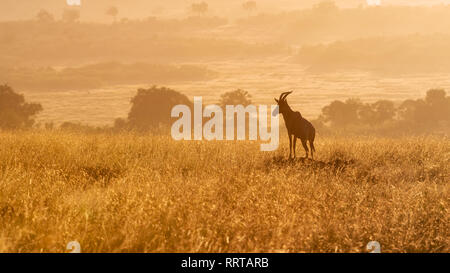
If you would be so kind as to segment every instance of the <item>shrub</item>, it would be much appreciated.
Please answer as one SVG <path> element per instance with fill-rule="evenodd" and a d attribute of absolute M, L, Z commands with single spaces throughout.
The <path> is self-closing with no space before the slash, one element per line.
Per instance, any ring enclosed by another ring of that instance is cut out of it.
<path fill-rule="evenodd" d="M 250 104 L 251 104 L 251 95 L 246 91 L 239 89 L 238 89 L 234 91 L 227 92 L 221 95 L 220 106 L 224 107 L 227 105 L 241 105 L 246 106 Z"/>
<path fill-rule="evenodd" d="M 146 130 L 159 128 L 161 126 L 166 126 L 170 125 L 172 119 L 171 116 L 171 110 L 175 105 L 182 104 L 192 107 L 193 105 L 191 101 L 184 95 L 174 90 L 167 88 L 154 86 L 149 89 L 139 89 L 135 97 L 131 99 L 132 107 L 128 115 L 128 123 L 130 127 L 140 130 Z M 121 126 L 124 126 L 123 122 L 119 122 Z"/>
<path fill-rule="evenodd" d="M 25 102 L 24 96 L 19 94 L 15 93 L 13 89 L 7 85 L 0 85 L 0 128 L 5 129 L 11 129 L 24 128 L 31 127 L 34 123 L 33 117 L 41 111 L 43 110 L 42 106 L 37 103 L 29 103 Z"/>

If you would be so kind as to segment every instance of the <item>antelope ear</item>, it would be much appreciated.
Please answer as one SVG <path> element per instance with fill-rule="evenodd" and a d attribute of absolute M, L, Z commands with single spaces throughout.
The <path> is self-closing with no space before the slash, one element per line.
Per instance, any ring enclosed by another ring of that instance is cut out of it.
<path fill-rule="evenodd" d="M 274 98 L 274 99 L 277 103 L 278 104 L 279 103 L 278 99 Z"/>

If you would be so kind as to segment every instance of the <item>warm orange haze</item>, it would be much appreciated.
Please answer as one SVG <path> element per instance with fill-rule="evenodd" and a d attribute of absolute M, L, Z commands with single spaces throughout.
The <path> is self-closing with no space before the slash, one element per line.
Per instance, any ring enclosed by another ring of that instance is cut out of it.
<path fill-rule="evenodd" d="M 442 0 L 343 0 L 329 1 L 259 0 L 151 0 L 85 0 L 77 1 L 55 0 L 0 0 L 0 252 L 68 252 L 67 248 L 88 252 L 369 252 L 368 242 L 379 244 L 381 252 L 449 252 L 450 164 L 450 2 Z"/>

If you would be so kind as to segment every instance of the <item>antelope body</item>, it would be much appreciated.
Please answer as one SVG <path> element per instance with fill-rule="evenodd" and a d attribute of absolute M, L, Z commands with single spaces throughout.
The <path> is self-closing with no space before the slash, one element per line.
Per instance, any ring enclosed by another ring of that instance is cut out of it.
<path fill-rule="evenodd" d="M 293 149 L 295 159 L 296 155 L 296 142 L 298 137 L 301 141 L 306 153 L 306 158 L 308 158 L 309 150 L 307 144 L 308 141 L 311 150 L 311 154 L 312 160 L 314 157 L 313 155 L 315 151 L 314 143 L 315 135 L 315 129 L 313 125 L 307 120 L 303 118 L 299 111 L 293 111 L 286 101 L 286 97 L 293 91 L 289 92 L 285 92 L 281 94 L 279 99 L 274 98 L 279 107 L 279 111 L 282 115 L 288 132 L 289 138 L 290 151 L 289 158 L 291 158 Z"/>

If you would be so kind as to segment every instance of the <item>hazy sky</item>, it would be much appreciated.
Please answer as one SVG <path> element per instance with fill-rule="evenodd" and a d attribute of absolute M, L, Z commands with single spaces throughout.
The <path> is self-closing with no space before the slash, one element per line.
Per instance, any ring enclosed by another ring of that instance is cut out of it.
<path fill-rule="evenodd" d="M 200 0 L 93 0 L 81 0 L 81 19 L 89 21 L 99 21 L 108 20 L 105 10 L 111 6 L 117 6 L 119 9 L 119 18 L 144 18 L 150 16 L 178 16 L 188 14 L 188 8 L 192 3 L 201 2 Z M 67 0 L 0 0 L 0 20 L 28 19 L 34 17 L 39 10 L 44 9 L 49 11 L 59 18 L 63 9 L 68 7 Z M 322 0 L 257 0 L 259 12 L 263 12 L 278 11 L 292 9 L 297 9 L 309 7 Z M 210 8 L 210 14 L 215 15 L 229 16 L 242 11 L 241 6 L 245 0 L 206 0 Z M 450 5 L 450 0 L 381 0 L 382 5 L 429 5 L 446 3 Z M 335 0 L 335 3 L 342 7 L 354 7 L 367 4 L 367 0 Z"/>

